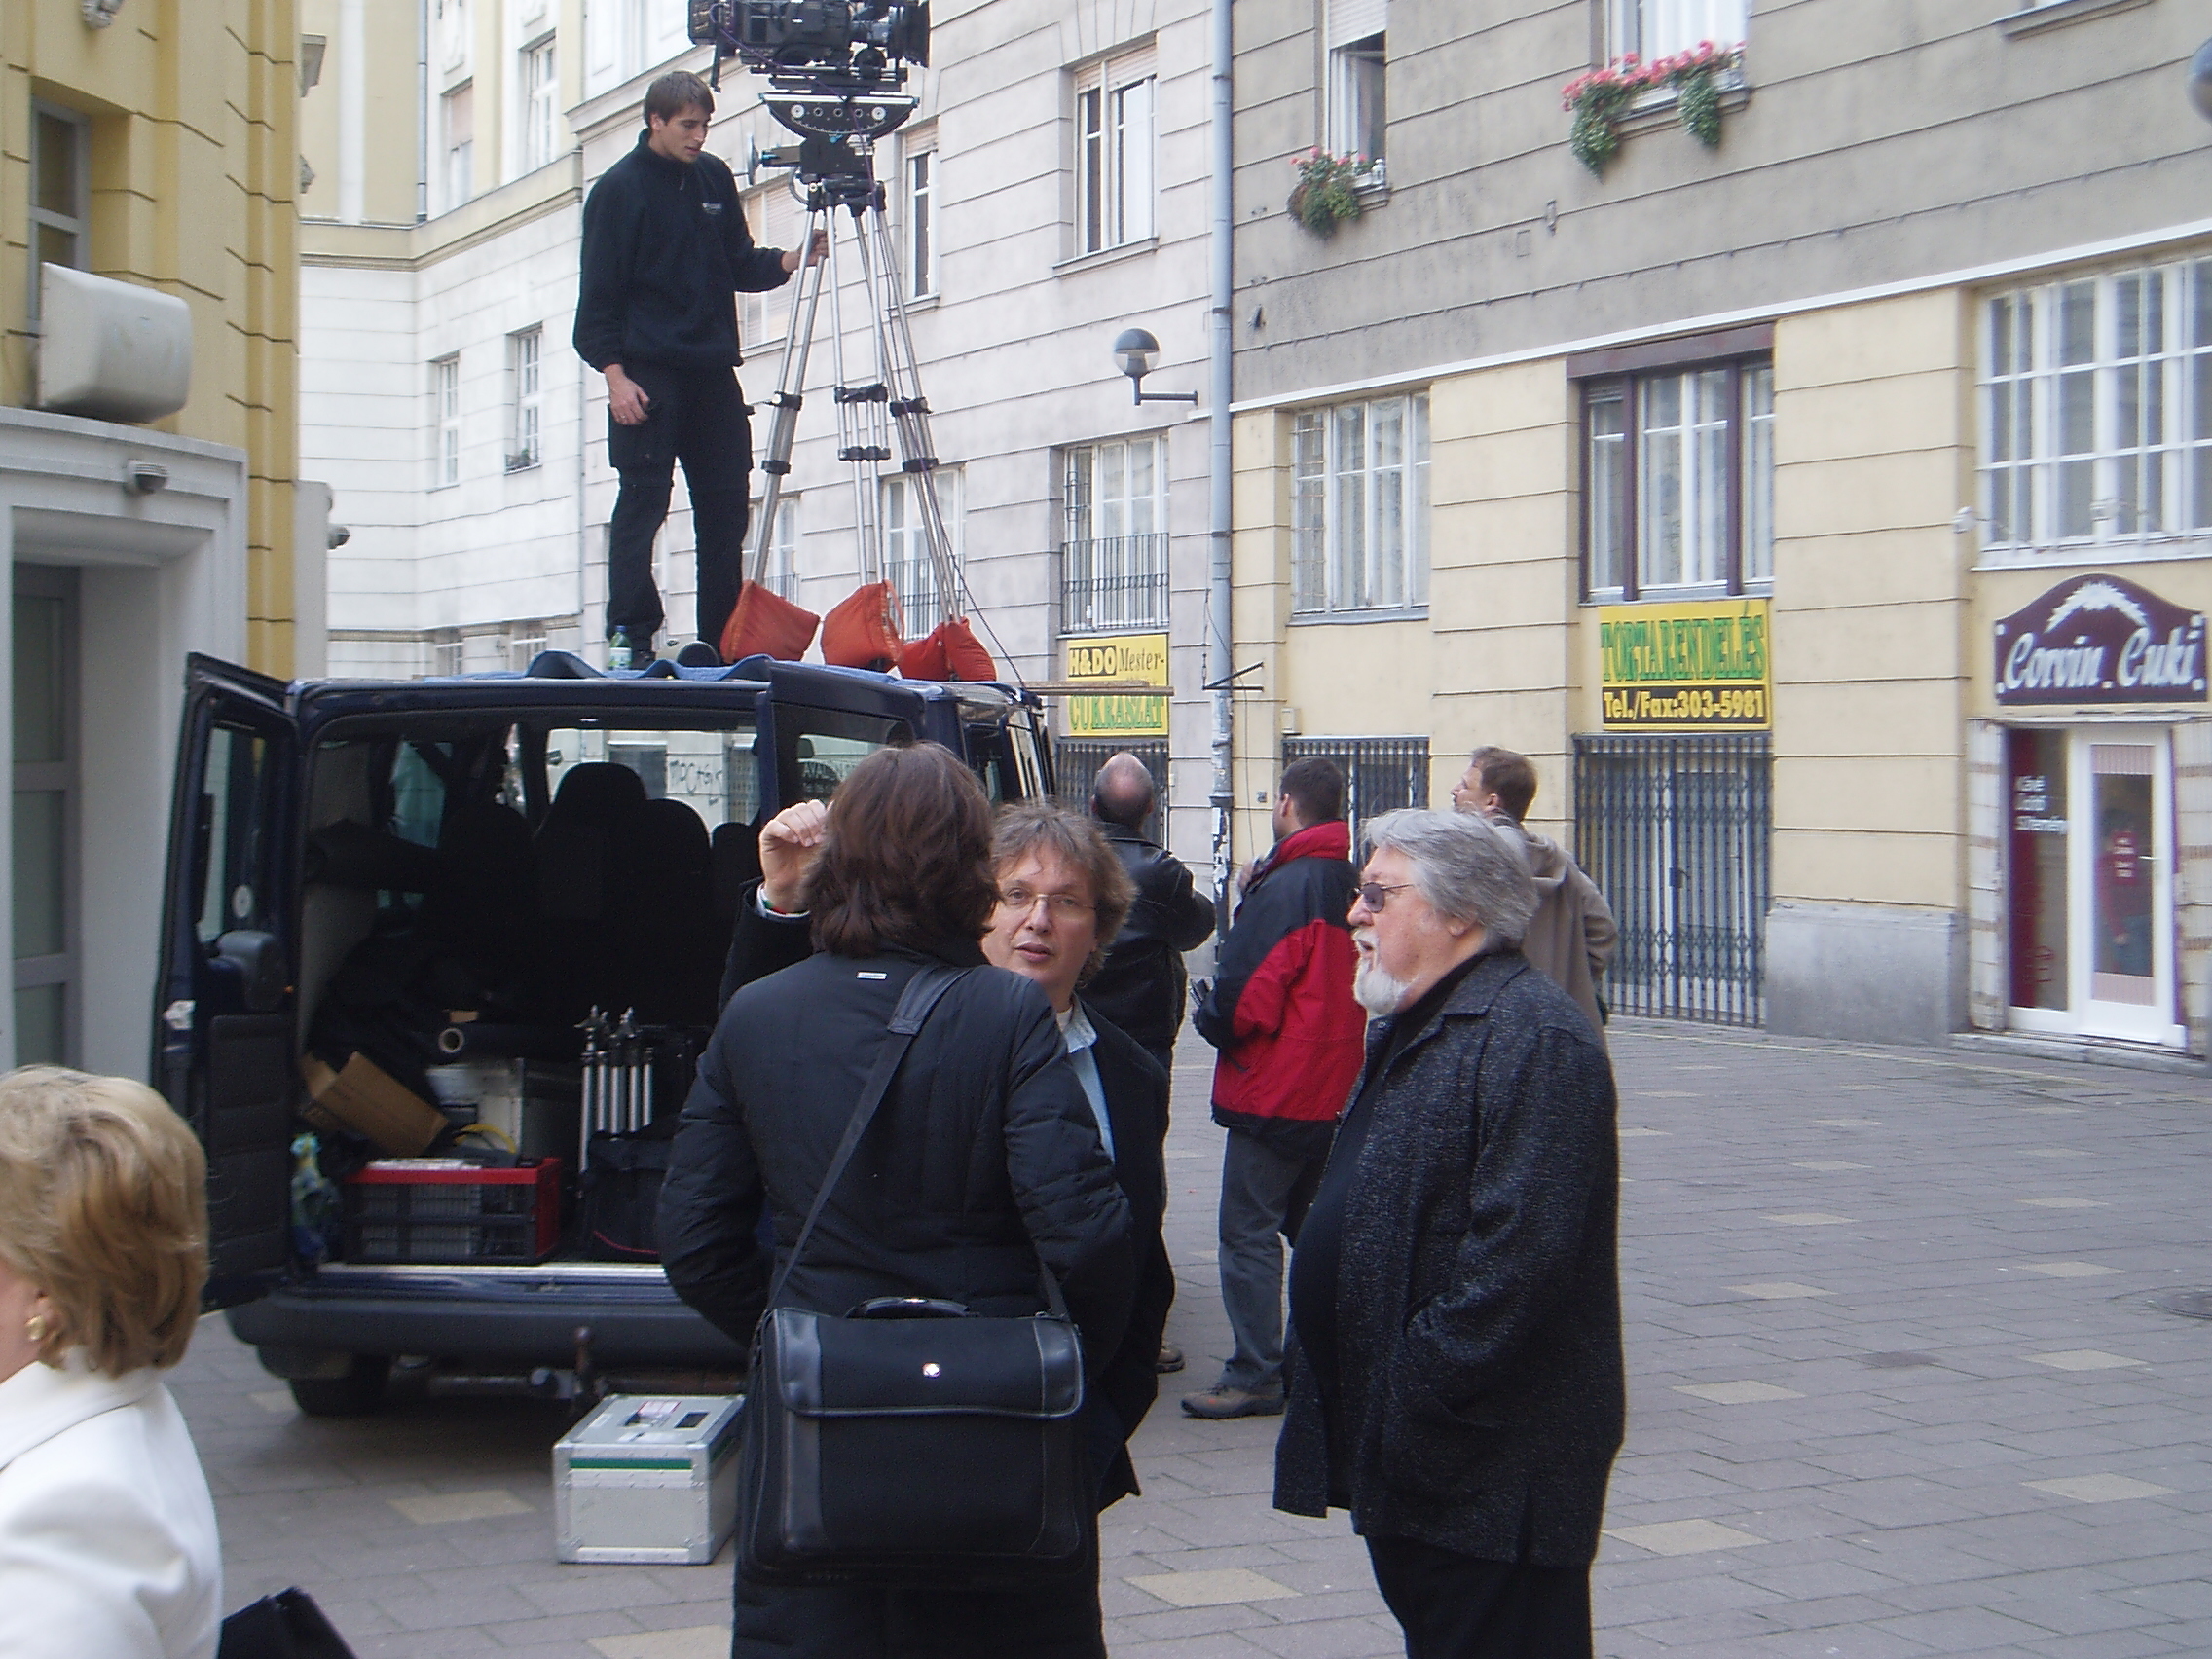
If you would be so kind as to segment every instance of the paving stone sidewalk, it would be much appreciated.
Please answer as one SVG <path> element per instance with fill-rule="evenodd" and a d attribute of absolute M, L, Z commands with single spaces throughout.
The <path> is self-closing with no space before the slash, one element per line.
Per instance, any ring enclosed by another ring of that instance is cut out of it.
<path fill-rule="evenodd" d="M 1716 1659 L 1876 1659 L 1935 1653 L 2105 1659 L 2212 1652 L 2212 1324 L 2157 1309 L 2155 1294 L 2212 1286 L 2212 1088 L 2205 1080 L 1936 1049 L 1888 1050 L 1625 1022 L 1612 1033 L 1622 1098 L 1622 1263 L 1632 1411 L 1594 1587 L 1601 1655 L 1623 1659 L 1688 1652 Z M 224 1526 L 229 1605 L 291 1582 L 313 1589 L 361 1655 L 528 1654 L 543 1659 L 719 1659 L 726 1650 L 727 1559 L 705 1568 L 577 1567 L 553 1563 L 547 1449 L 567 1419 L 548 1407 L 500 1401 L 411 1400 L 361 1421 L 310 1421 L 212 1319 L 173 1384 L 197 1434 Z M 1211 1251 L 1220 1136 L 1205 1119 L 1206 1054 L 1186 1038 L 1170 1149 L 1170 1243 L 1182 1288 L 1169 1335 L 1191 1353 L 1135 1447 L 1146 1494 L 1107 1513 L 1103 1537 L 1105 1606 L 1116 1659 L 1352 1659 L 1403 1651 L 1346 1523 L 1283 1517 L 1268 1507 L 1275 1419 L 1205 1424 L 1181 1416 L 1174 1395 L 1208 1384 L 1228 1346 Z"/>

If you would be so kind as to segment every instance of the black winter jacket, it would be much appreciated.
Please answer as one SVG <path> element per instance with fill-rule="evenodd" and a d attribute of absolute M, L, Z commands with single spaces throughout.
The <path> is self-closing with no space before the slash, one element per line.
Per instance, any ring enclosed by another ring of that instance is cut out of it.
<path fill-rule="evenodd" d="M 1331 1506 L 1349 1508 L 1360 1533 L 1410 1538 L 1486 1559 L 1559 1567 L 1584 1567 L 1595 1556 L 1611 1462 L 1624 1437 L 1625 1394 L 1616 1254 L 1617 1157 L 1614 1088 L 1606 1056 L 1572 1000 L 1515 950 L 1482 959 L 1376 1077 L 1376 1059 L 1389 1053 L 1389 1021 L 1377 1021 L 1352 1114 L 1371 1113 L 1344 1214 L 1334 1310 L 1340 1386 L 1325 1417 L 1313 1371 L 1291 1345 L 1289 1399 L 1277 1450 L 1275 1507 L 1319 1517 Z"/>
<path fill-rule="evenodd" d="M 1210 898 L 1196 890 L 1190 870 L 1178 860 L 1132 829 L 1100 819 L 1099 827 L 1136 887 L 1136 901 L 1096 974 L 1084 985 L 1083 1000 L 1165 1064 L 1184 1021 L 1188 980 L 1182 953 L 1200 945 L 1215 927 L 1215 907 Z"/>
<path fill-rule="evenodd" d="M 1101 1507 L 1140 1491 L 1125 1446 L 1158 1397 L 1158 1355 L 1177 1284 L 1161 1232 L 1167 1195 L 1163 1144 L 1168 1122 L 1169 1079 L 1154 1059 L 1137 1044 L 1089 1008 L 1098 1037 L 1093 1053 L 1114 1132 L 1114 1169 L 1130 1211 L 1137 1278 L 1126 1328 L 1120 1344 L 1095 1366 L 1096 1389 L 1123 1424 L 1124 1446 L 1117 1464 L 1104 1474 Z M 758 912 L 756 882 L 742 893 L 724 987 L 727 994 L 807 959 L 812 949 L 808 924 L 795 918 L 770 919 Z"/>
<path fill-rule="evenodd" d="M 754 246 L 731 171 L 719 158 L 705 152 L 688 165 L 651 151 L 647 133 L 593 186 L 583 209 L 580 284 L 572 337 L 576 351 L 592 368 L 645 363 L 675 368 L 728 368 L 741 362 L 732 293 L 774 289 L 787 281 L 780 250 Z"/>
<path fill-rule="evenodd" d="M 1032 983 L 987 967 L 974 943 L 945 943 L 936 957 L 977 969 L 947 991 L 919 1034 L 784 1291 L 783 1305 L 837 1314 L 873 1296 L 948 1298 L 983 1313 L 1020 1315 L 1042 1309 L 1039 1254 L 1058 1277 L 1094 1377 L 1123 1341 L 1136 1277 L 1128 1210 L 1047 1001 Z M 733 1340 L 749 1346 L 769 1290 L 772 1266 L 756 1235 L 763 1206 L 772 1221 L 778 1266 L 790 1251 L 851 1114 L 903 988 L 928 958 L 895 950 L 866 960 L 822 954 L 741 989 L 723 1012 L 682 1113 L 658 1214 L 663 1264 L 677 1293 Z"/>

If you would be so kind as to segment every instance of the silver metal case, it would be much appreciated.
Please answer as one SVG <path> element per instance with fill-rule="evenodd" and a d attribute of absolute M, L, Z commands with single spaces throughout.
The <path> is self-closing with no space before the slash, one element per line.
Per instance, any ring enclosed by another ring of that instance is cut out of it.
<path fill-rule="evenodd" d="M 552 1448 L 557 1559 L 569 1563 L 688 1565 L 709 1564 L 735 1528 L 740 1396 L 616 1396 L 607 1399 Z"/>

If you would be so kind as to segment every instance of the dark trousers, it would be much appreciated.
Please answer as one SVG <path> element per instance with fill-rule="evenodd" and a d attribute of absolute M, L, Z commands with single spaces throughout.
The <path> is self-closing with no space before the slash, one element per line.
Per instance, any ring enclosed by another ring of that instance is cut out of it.
<path fill-rule="evenodd" d="M 1405 1633 L 1408 1659 L 1589 1659 L 1593 1652 L 1588 1568 L 1550 1568 L 1486 1560 L 1412 1539 L 1371 1536 L 1366 1539 L 1377 1585 Z"/>
<path fill-rule="evenodd" d="M 691 498 L 697 555 L 697 637 L 716 646 L 737 601 L 749 512 L 748 488 L 752 461 L 750 424 L 736 375 L 732 369 L 683 369 L 627 363 L 624 369 L 648 397 L 645 422 L 629 427 L 608 420 L 608 457 L 621 481 L 608 531 L 608 633 L 621 627 L 635 635 L 659 629 L 666 618 L 652 573 L 652 546 L 669 511 L 674 464 L 681 460 Z"/>
<path fill-rule="evenodd" d="M 1223 1386 L 1251 1390 L 1277 1389 L 1282 1383 L 1284 1239 L 1295 1244 L 1298 1229 L 1313 1198 L 1328 1153 L 1325 1139 L 1309 1148 L 1242 1128 L 1230 1127 L 1224 1152 L 1218 1239 L 1221 1288 L 1235 1346 L 1220 1381 Z"/>

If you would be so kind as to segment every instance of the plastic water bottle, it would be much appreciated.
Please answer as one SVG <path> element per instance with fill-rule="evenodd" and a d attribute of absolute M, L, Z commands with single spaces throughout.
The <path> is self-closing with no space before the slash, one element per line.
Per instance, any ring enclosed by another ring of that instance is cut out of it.
<path fill-rule="evenodd" d="M 608 665 L 610 670 L 627 670 L 632 666 L 633 652 L 627 629 L 617 627 L 609 637 L 608 651 Z"/>

